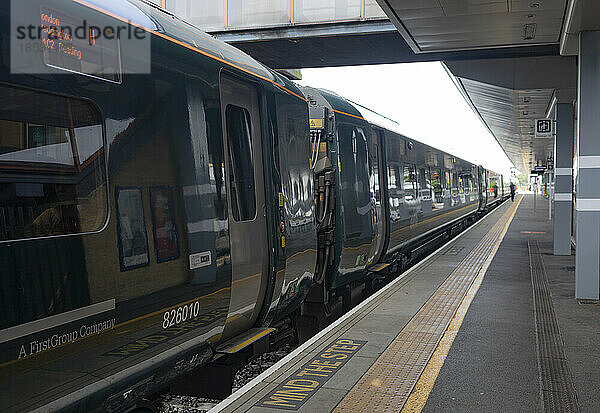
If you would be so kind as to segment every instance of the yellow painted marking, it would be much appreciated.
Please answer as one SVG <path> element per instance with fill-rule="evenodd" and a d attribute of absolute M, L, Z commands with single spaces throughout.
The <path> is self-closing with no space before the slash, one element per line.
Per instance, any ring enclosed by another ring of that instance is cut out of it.
<path fill-rule="evenodd" d="M 271 328 L 265 330 L 237 345 L 225 351 L 234 353 L 250 344 L 255 341 L 274 331 L 276 329 Z"/>
<path fill-rule="evenodd" d="M 514 208 L 501 233 L 493 247 L 491 254 L 489 255 L 470 288 L 465 296 L 447 329 L 405 404 L 402 413 L 420 413 L 424 407 L 456 336 L 461 326 L 469 307 L 482 283 L 484 277 L 504 238 L 522 200 L 523 196 L 521 196 L 514 205 Z"/>
<path fill-rule="evenodd" d="M 324 120 L 322 119 L 310 119 L 310 128 L 315 128 L 320 129 L 324 127 Z"/>
<path fill-rule="evenodd" d="M 382 264 L 377 266 L 371 271 L 377 272 L 385 268 L 391 264 Z"/>

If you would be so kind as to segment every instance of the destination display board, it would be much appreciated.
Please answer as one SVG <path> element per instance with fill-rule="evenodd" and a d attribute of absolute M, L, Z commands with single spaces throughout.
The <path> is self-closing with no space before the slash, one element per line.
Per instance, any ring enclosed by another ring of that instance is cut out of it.
<path fill-rule="evenodd" d="M 93 77 L 120 84 L 121 78 L 121 69 L 119 43 L 119 37 L 124 34 L 119 32 L 121 28 L 106 27 L 84 18 L 79 18 L 62 11 L 43 6 L 40 10 L 41 26 L 41 40 L 45 64 L 52 67 Z"/>

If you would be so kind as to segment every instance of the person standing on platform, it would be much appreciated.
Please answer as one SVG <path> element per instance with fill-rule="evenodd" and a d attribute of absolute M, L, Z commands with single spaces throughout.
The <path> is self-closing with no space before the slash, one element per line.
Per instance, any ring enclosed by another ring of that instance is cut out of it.
<path fill-rule="evenodd" d="M 516 191 L 516 187 L 514 183 L 511 183 L 510 186 L 511 201 L 514 202 L 515 195 Z"/>

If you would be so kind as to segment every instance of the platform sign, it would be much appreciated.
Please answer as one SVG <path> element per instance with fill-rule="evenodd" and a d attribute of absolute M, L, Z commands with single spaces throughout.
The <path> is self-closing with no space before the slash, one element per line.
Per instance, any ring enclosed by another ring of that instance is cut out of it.
<path fill-rule="evenodd" d="M 345 365 L 347 361 L 359 351 L 368 341 L 348 339 L 338 339 L 332 343 L 307 363 L 270 392 L 256 404 L 256 406 L 269 408 L 277 410 L 298 410 L 308 400 L 334 375 Z"/>
<path fill-rule="evenodd" d="M 533 168 L 531 171 L 531 175 L 543 175 L 546 171 L 547 170 L 545 166 L 537 166 Z"/>
<path fill-rule="evenodd" d="M 553 119 L 537 119 L 535 129 L 535 138 L 552 138 L 553 134 Z"/>

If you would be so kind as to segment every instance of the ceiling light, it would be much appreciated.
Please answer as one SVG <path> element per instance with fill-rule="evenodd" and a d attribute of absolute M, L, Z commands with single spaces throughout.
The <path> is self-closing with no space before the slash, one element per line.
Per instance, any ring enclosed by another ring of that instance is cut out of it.
<path fill-rule="evenodd" d="M 530 3 L 529 7 L 532 8 L 538 8 L 540 7 L 540 3 L 538 2 L 534 2 Z"/>

